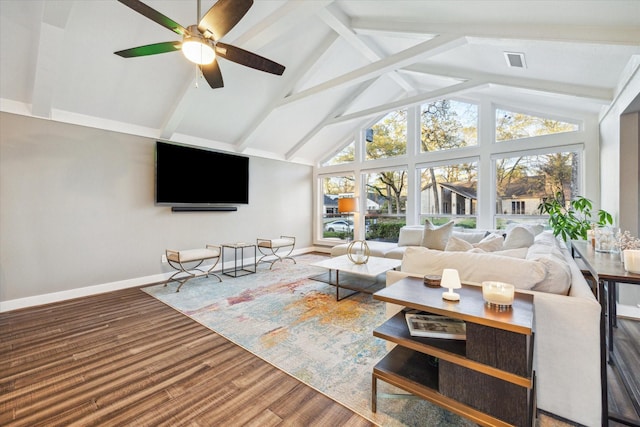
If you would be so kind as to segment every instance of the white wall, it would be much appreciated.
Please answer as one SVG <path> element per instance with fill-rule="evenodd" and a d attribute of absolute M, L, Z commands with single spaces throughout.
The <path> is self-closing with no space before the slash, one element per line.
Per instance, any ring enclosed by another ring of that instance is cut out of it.
<path fill-rule="evenodd" d="M 152 278 L 172 270 L 160 261 L 165 248 L 183 249 L 239 241 L 254 241 L 258 237 L 276 237 L 282 234 L 297 236 L 297 248 L 311 247 L 312 170 L 310 166 L 254 157 L 250 158 L 250 204 L 238 205 L 238 212 L 171 213 L 170 208 L 154 206 L 154 154 L 155 140 L 118 133 L 0 112 L 0 309 L 13 306 L 10 302 L 45 294 L 74 295 L 73 290 L 111 283 L 129 283 L 138 279 Z"/>
<path fill-rule="evenodd" d="M 640 162 L 638 144 L 638 122 L 637 115 L 622 116 L 629 106 L 640 94 L 640 71 L 636 68 L 629 80 L 624 83 L 614 102 L 600 121 L 601 163 L 600 185 L 603 190 L 600 199 L 602 208 L 613 214 L 616 221 L 616 225 L 638 236 L 638 225 L 640 221 L 638 184 Z M 622 285 L 619 289 L 619 303 L 636 307 L 640 302 L 640 286 Z M 632 141 L 635 132 L 636 141 Z"/>

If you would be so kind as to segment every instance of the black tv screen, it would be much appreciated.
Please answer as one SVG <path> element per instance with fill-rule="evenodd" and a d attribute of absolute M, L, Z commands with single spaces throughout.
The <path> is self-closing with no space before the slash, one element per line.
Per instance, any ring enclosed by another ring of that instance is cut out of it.
<path fill-rule="evenodd" d="M 156 173 L 155 190 L 156 204 L 172 206 L 187 205 L 230 204 L 248 204 L 249 184 L 249 158 L 241 156 L 188 146 L 156 141 Z"/>

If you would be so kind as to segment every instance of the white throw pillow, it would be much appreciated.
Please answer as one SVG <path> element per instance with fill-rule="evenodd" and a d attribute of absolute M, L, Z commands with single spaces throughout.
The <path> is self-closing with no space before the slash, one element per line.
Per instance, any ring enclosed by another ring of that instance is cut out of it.
<path fill-rule="evenodd" d="M 502 236 L 498 234 L 491 234 L 477 243 L 471 243 L 452 235 L 449 239 L 445 248 L 445 251 L 451 251 L 449 252 L 457 251 L 464 252 L 475 249 L 478 249 L 483 252 L 493 252 L 502 249 L 504 240 Z M 478 252 L 477 250 L 473 252 Z"/>
<path fill-rule="evenodd" d="M 481 249 L 488 252 L 492 252 L 502 250 L 504 245 L 504 239 L 501 235 L 492 233 L 487 236 L 477 243 L 473 244 L 474 247 Z"/>
<path fill-rule="evenodd" d="M 463 282 L 501 281 L 511 283 L 518 289 L 531 289 L 538 283 L 545 279 L 547 273 L 545 267 L 541 262 L 487 253 L 459 252 L 449 252 L 434 250 L 422 247 L 407 247 L 402 262 L 401 270 L 405 272 L 423 275 L 441 275 L 444 268 L 452 268 L 458 270 L 460 278 Z"/>
<path fill-rule="evenodd" d="M 422 246 L 430 249 L 434 249 L 442 251 L 445 250 L 448 241 L 453 231 L 454 221 L 451 221 L 439 227 L 434 226 L 429 220 L 426 220 L 424 227 L 422 241 Z"/>
<path fill-rule="evenodd" d="M 534 235 L 528 230 L 524 227 L 520 226 L 516 226 L 511 229 L 507 234 L 504 243 L 504 249 L 513 249 L 526 247 L 530 247 L 534 242 Z"/>
<path fill-rule="evenodd" d="M 398 247 L 409 246 L 420 246 L 422 242 L 423 234 L 424 227 L 420 226 L 405 226 L 400 229 L 398 243 Z"/>
<path fill-rule="evenodd" d="M 474 248 L 472 244 L 464 240 L 459 238 L 452 235 L 449 239 L 445 248 L 445 251 L 456 252 L 465 252 L 473 249 Z"/>

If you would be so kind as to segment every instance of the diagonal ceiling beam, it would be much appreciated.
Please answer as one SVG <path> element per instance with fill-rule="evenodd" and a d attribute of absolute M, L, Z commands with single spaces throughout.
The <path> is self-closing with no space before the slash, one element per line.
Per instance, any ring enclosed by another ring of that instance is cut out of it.
<path fill-rule="evenodd" d="M 268 16 L 260 20 L 260 22 L 235 40 L 233 44 L 248 50 L 258 50 L 268 44 L 273 42 L 280 37 L 288 34 L 291 29 L 298 26 L 307 19 L 332 3 L 335 0 L 319 0 L 309 1 L 289 0 L 282 6 Z"/>
<path fill-rule="evenodd" d="M 554 81 L 550 81 L 531 79 L 488 73 L 472 71 L 465 69 L 418 64 L 415 64 L 404 68 L 406 71 L 457 78 L 467 80 L 483 80 L 495 85 L 514 87 L 518 88 L 582 98 L 604 104 L 609 104 L 613 99 L 613 94 L 611 90 L 606 88 L 586 86 Z"/>
<path fill-rule="evenodd" d="M 582 43 L 623 45 L 637 46 L 640 39 L 640 28 L 636 26 L 601 26 L 561 25 L 547 24 L 543 25 L 527 24 L 511 24 L 503 22 L 499 22 L 488 24 L 480 24 L 472 22 L 461 23 L 455 25 L 432 22 L 401 22 L 389 20 L 378 20 L 363 18 L 354 18 L 351 22 L 352 28 L 359 34 L 373 34 L 390 33 L 395 36 L 403 35 L 410 36 L 429 34 L 455 34 L 473 37 L 509 39 L 555 41 Z"/>
<path fill-rule="evenodd" d="M 181 92 L 182 96 L 174 103 L 172 108 L 167 114 L 160 128 L 160 139 L 171 140 L 178 127 L 182 121 L 189 107 L 194 104 L 193 98 L 197 89 L 194 83 L 194 79 L 186 79 Z"/>
<path fill-rule="evenodd" d="M 319 61 L 322 56 L 338 38 L 338 34 L 331 32 L 328 36 L 323 39 L 320 45 L 313 49 L 311 55 L 298 67 L 293 75 L 288 75 L 287 83 L 282 89 L 278 95 L 273 97 L 271 101 L 263 108 L 259 116 L 249 125 L 235 144 L 237 150 L 240 152 L 246 149 L 249 145 L 248 141 L 250 137 L 267 118 L 285 96 L 289 94 L 292 90 L 309 70 Z"/>
<path fill-rule="evenodd" d="M 319 132 L 329 123 L 332 118 L 341 116 L 377 79 L 371 79 L 370 81 L 360 84 L 356 90 L 350 95 L 348 99 L 345 99 L 340 102 L 340 107 L 330 113 L 310 131 L 304 136 L 289 150 L 285 154 L 285 159 L 289 160 L 294 157 L 297 152 L 301 149 Z"/>
<path fill-rule="evenodd" d="M 371 64 L 305 90 L 289 96 L 282 101 L 280 105 L 283 105 L 309 97 L 328 90 L 356 84 L 363 82 L 414 63 L 419 59 L 424 59 L 429 56 L 433 56 L 462 45 L 466 43 L 465 37 L 451 36 L 439 36 L 431 40 L 424 42 Z"/>
<path fill-rule="evenodd" d="M 318 12 L 318 16 L 348 43 L 366 58 L 372 62 L 378 61 L 384 57 L 384 56 L 370 47 L 364 40 L 360 39 L 350 27 L 348 22 L 349 18 L 336 7 L 328 7 Z M 392 72 L 388 76 L 407 93 L 415 93 L 414 87 L 402 76 Z"/>
<path fill-rule="evenodd" d="M 381 105 L 357 112 L 345 115 L 328 120 L 327 125 L 335 124 L 367 117 L 373 116 L 409 106 L 443 98 L 454 94 L 458 94 L 469 90 L 478 88 L 482 86 L 486 86 L 489 82 L 482 80 L 476 80 L 474 81 L 468 81 L 435 90 Z"/>

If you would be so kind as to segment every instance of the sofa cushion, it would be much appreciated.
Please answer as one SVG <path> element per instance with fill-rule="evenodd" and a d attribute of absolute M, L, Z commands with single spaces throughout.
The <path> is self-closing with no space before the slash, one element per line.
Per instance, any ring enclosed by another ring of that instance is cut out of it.
<path fill-rule="evenodd" d="M 492 252 L 502 249 L 504 240 L 502 236 L 497 234 L 490 234 L 477 243 L 471 243 L 452 235 L 449 239 L 445 248 L 445 251 L 460 251 L 465 252 L 474 249 L 479 249 L 485 252 Z"/>
<path fill-rule="evenodd" d="M 522 226 L 514 226 L 507 234 L 504 243 L 504 249 L 513 249 L 527 247 L 531 246 L 534 242 L 534 234 L 526 228 Z"/>
<path fill-rule="evenodd" d="M 442 226 L 435 226 L 427 219 L 424 226 L 422 241 L 422 246 L 430 249 L 434 249 L 444 251 L 453 230 L 454 221 L 450 221 Z"/>
<path fill-rule="evenodd" d="M 536 261 L 542 263 L 545 267 L 547 273 L 544 280 L 535 285 L 532 290 L 563 295 L 567 295 L 572 283 L 571 269 L 560 249 L 550 244 L 540 243 L 534 243 L 527 251 L 526 259 Z"/>
<path fill-rule="evenodd" d="M 370 251 L 370 256 L 377 257 L 386 257 L 387 252 L 396 248 L 396 244 L 392 242 L 373 241 L 367 240 L 367 245 Z M 347 251 L 349 243 L 345 243 L 343 244 L 337 245 L 331 248 L 331 252 L 330 253 L 331 257 L 335 257 L 347 254 Z"/>
<path fill-rule="evenodd" d="M 393 259 L 402 260 L 405 252 L 405 250 L 412 246 L 399 246 L 390 250 L 385 253 L 385 258 Z"/>
<path fill-rule="evenodd" d="M 398 243 L 398 247 L 409 246 L 420 246 L 423 238 L 423 234 L 424 226 L 405 226 L 400 229 Z"/>
<path fill-rule="evenodd" d="M 491 280 L 511 283 L 518 289 L 531 289 L 545 278 L 547 273 L 544 265 L 537 261 L 497 255 L 490 253 L 458 252 L 446 252 L 420 247 L 407 247 L 402 262 L 401 271 L 424 275 L 441 275 L 444 268 L 450 268 L 457 269 L 463 282 L 474 282 L 478 283 Z"/>

